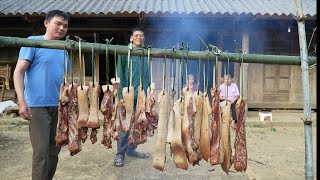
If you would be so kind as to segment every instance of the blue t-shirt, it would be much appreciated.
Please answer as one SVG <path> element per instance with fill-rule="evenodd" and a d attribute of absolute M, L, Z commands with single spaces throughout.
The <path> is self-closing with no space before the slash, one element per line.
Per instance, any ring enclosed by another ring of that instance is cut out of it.
<path fill-rule="evenodd" d="M 24 82 L 25 87 L 24 92 L 25 100 L 29 107 L 43 107 L 58 106 L 60 89 L 60 85 L 63 83 L 64 67 L 64 50 L 53 49 L 43 48 L 25 47 L 21 47 L 19 55 L 19 60 L 28 60 L 30 63 L 29 67 L 25 73 Z M 45 40 L 43 36 L 31 36 L 27 39 Z M 68 62 L 69 65 L 69 59 Z"/>

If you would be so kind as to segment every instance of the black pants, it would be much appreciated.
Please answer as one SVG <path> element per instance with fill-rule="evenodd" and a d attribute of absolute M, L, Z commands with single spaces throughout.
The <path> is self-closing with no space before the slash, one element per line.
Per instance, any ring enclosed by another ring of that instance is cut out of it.
<path fill-rule="evenodd" d="M 129 132 L 126 133 L 121 131 L 120 133 L 120 137 L 118 142 L 117 145 L 117 149 L 116 158 L 123 158 L 125 157 L 125 153 L 127 152 L 131 152 L 131 153 L 135 151 L 137 147 L 137 145 L 128 145 L 128 142 Z M 135 112 L 136 107 L 137 99 L 134 99 L 134 111 L 132 112 Z"/>
<path fill-rule="evenodd" d="M 57 146 L 55 140 L 56 131 L 58 119 L 58 107 L 37 107 L 35 108 L 31 108 L 32 118 L 29 122 L 29 131 L 31 143 L 33 151 L 32 166 L 32 180 L 43 180 L 52 179 L 55 173 L 58 162 L 58 155 L 60 151 L 60 146 Z"/>

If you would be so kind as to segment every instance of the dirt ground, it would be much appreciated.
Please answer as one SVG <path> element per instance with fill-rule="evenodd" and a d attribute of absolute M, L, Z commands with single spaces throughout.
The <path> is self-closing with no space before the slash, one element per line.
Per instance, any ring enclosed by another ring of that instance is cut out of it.
<path fill-rule="evenodd" d="M 303 116 L 301 112 L 273 112 L 273 122 L 267 121 L 265 123 L 261 122 L 257 119 L 258 111 L 249 111 L 247 121 L 247 131 L 248 165 L 246 173 L 235 172 L 232 165 L 229 175 L 223 172 L 220 165 L 211 167 L 208 162 L 202 160 L 199 165 L 194 166 L 190 165 L 188 170 L 183 170 L 176 168 L 169 154 L 169 148 L 167 148 L 167 159 L 164 173 L 153 168 L 152 162 L 153 148 L 155 143 L 156 137 L 149 138 L 146 144 L 138 146 L 138 151 L 150 153 L 151 158 L 147 159 L 137 159 L 126 157 L 124 167 L 118 168 L 113 166 L 113 160 L 115 156 L 116 143 L 114 141 L 112 149 L 107 149 L 100 143 L 101 139 L 101 127 L 98 134 L 98 142 L 92 145 L 89 139 L 83 146 L 81 152 L 71 158 L 67 148 L 63 147 L 61 152 L 58 167 L 54 179 L 80 179 L 150 179 L 232 179 L 237 180 L 248 179 L 252 180 L 265 179 L 286 179 L 290 180 L 297 179 L 305 179 L 305 152 L 304 129 L 303 124 L 299 118 Z M 28 131 L 28 124 L 19 117 L 13 118 L 6 118 L 2 117 L 0 120 L 0 179 L 9 180 L 18 180 L 31 179 L 31 163 L 32 151 Z M 316 180 L 316 136 L 317 130 L 315 126 L 313 128 L 313 147 L 314 175 Z M 234 141 L 234 131 L 231 131 L 232 145 Z"/>

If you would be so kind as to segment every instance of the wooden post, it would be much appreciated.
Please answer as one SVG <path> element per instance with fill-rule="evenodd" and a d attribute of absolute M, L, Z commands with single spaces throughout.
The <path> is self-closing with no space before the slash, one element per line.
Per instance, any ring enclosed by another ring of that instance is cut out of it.
<path fill-rule="evenodd" d="M 242 36 L 242 50 L 244 54 L 249 54 L 249 29 L 247 24 L 246 23 L 243 27 Z M 248 67 L 248 63 L 243 63 L 243 96 L 248 99 Z M 245 117 L 247 117 L 247 112 L 248 108 L 246 103 L 245 112 Z"/>

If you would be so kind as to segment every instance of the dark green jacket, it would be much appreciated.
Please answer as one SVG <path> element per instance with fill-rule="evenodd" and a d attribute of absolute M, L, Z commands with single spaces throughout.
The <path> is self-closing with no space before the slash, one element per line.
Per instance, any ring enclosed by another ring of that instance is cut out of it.
<path fill-rule="evenodd" d="M 142 64 L 140 56 L 131 56 L 132 60 L 132 85 L 134 88 L 134 98 L 137 99 L 138 89 L 138 88 L 140 84 L 140 74 L 142 70 L 142 68 L 144 69 L 143 77 L 144 81 L 143 86 L 146 94 L 149 81 L 149 73 L 147 61 L 147 57 L 143 58 L 144 64 L 143 62 L 143 68 Z M 117 74 L 121 81 L 119 88 L 119 99 L 123 99 L 122 89 L 125 87 L 128 87 L 129 81 L 129 74 L 130 70 L 128 64 L 128 59 L 127 55 L 118 55 L 117 68 Z"/>

